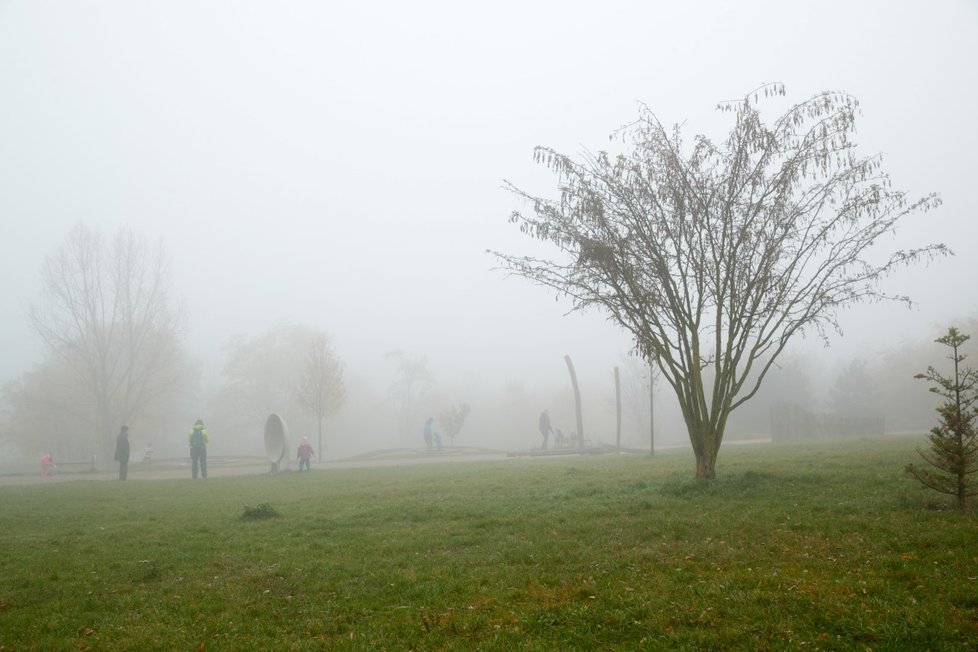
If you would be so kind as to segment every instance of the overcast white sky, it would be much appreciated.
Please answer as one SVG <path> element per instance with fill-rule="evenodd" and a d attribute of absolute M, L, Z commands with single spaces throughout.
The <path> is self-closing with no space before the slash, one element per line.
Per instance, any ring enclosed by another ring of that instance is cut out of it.
<path fill-rule="evenodd" d="M 393 348 L 427 356 L 437 378 L 455 380 L 479 370 L 491 377 L 565 378 L 562 355 L 571 353 L 581 373 L 606 372 L 629 347 L 629 339 L 597 315 L 563 317 L 568 306 L 528 283 L 496 273 L 485 250 L 536 251 L 506 219 L 517 202 L 501 188 L 502 179 L 545 190 L 550 178 L 531 162 L 532 146 L 545 143 L 571 152 L 606 147 L 608 132 L 635 117 L 637 101 L 646 103 L 667 123 L 686 121 L 687 130 L 722 135 L 725 121 L 713 111 L 716 101 L 740 96 L 764 82 L 781 81 L 796 101 L 825 89 L 846 90 L 861 100 L 860 138 L 866 154 L 881 151 L 895 186 L 917 195 L 939 190 L 944 207 L 917 219 L 893 241 L 893 248 L 944 240 L 958 257 L 893 278 L 890 289 L 910 292 L 920 303 L 918 309 L 862 308 L 845 317 L 847 336 L 829 350 L 844 356 L 880 332 L 887 341 L 926 335 L 935 324 L 978 312 L 978 259 L 976 177 L 978 81 L 978 3 L 973 0 L 766 2 L 454 2 L 40 1 L 0 1 L 0 343 L 0 382 L 18 377 L 42 356 L 28 329 L 24 306 L 37 296 L 40 264 L 79 220 L 111 236 L 122 225 L 164 242 L 173 265 L 173 292 L 191 312 L 187 344 L 200 359 L 212 358 L 234 332 L 251 336 L 283 320 L 330 331 L 349 370 L 372 374 L 389 368 L 382 355 Z"/>

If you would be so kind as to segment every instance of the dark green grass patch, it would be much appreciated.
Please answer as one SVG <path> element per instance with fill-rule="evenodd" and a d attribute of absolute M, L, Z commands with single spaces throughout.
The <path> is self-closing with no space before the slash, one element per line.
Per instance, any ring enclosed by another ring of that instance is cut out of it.
<path fill-rule="evenodd" d="M 281 516 L 277 510 L 268 503 L 262 503 L 252 506 L 245 506 L 241 518 L 244 520 L 258 520 L 272 518 L 276 518 Z"/>
<path fill-rule="evenodd" d="M 116 483 L 89 481 L 0 489 L 0 649 L 389 649 L 689 649 L 972 649 L 978 645 L 978 541 L 975 515 L 928 509 L 935 499 L 901 474 L 919 440 L 909 438 L 800 447 L 732 446 L 722 451 L 717 482 L 693 481 L 691 455 L 584 457 L 349 470 L 323 469 L 309 474 Z M 277 512 L 278 518 L 243 518 L 242 504 Z"/>

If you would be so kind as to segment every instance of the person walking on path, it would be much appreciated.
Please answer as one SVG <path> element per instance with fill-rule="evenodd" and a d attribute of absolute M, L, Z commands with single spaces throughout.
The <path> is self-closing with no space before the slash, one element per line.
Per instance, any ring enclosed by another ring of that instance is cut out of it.
<path fill-rule="evenodd" d="M 552 429 L 549 414 L 546 408 L 541 414 L 539 418 L 539 429 L 543 437 L 542 449 L 547 451 L 549 435 L 552 431 Z"/>
<path fill-rule="evenodd" d="M 313 448 L 309 442 L 308 437 L 303 437 L 298 448 L 297 457 L 299 466 L 298 471 L 301 473 L 304 467 L 306 471 L 311 470 L 310 465 L 310 461 L 314 454 Z"/>
<path fill-rule="evenodd" d="M 130 446 L 128 436 L 128 426 L 123 425 L 117 437 L 114 457 L 119 463 L 119 480 L 124 481 L 127 479 L 127 471 L 130 454 Z"/>
<path fill-rule="evenodd" d="M 207 479 L 207 453 L 206 446 L 209 441 L 209 437 L 202 420 L 198 419 L 195 423 L 188 436 L 192 466 L 192 478 L 197 480 L 198 474 L 198 469 L 203 479 Z"/>

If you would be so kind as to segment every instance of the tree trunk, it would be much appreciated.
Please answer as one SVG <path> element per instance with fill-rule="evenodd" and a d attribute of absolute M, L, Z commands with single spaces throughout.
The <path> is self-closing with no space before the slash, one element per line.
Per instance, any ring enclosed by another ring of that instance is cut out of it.
<path fill-rule="evenodd" d="M 318 442 L 317 446 L 318 454 L 318 460 L 321 464 L 323 458 L 322 441 L 323 417 L 320 415 L 318 418 Z"/>
<path fill-rule="evenodd" d="M 715 467 L 716 458 L 715 454 L 696 453 L 696 464 L 695 473 L 697 479 L 706 480 L 713 480 L 716 478 Z"/>
<path fill-rule="evenodd" d="M 695 457 L 695 478 L 703 480 L 714 480 L 716 476 L 715 465 L 722 434 L 717 432 L 710 423 L 687 423 L 691 442 Z"/>
<path fill-rule="evenodd" d="M 961 432 L 959 428 L 956 435 L 955 457 L 957 462 L 956 477 L 956 506 L 958 510 L 964 510 L 966 506 L 966 455 Z M 959 424 L 961 422 L 960 398 L 958 399 L 958 408 L 955 417 Z"/>
<path fill-rule="evenodd" d="M 97 459 L 99 470 L 107 469 L 111 470 L 111 465 L 114 458 L 115 442 L 115 435 L 118 431 L 119 425 L 116 425 L 113 429 L 113 421 L 108 399 L 101 399 L 99 402 L 99 434 L 97 438 L 96 450 L 92 452 L 98 456 Z"/>

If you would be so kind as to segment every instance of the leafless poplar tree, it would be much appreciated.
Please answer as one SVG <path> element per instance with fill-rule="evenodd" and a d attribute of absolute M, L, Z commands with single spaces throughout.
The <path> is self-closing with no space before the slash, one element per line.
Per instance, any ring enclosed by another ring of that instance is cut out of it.
<path fill-rule="evenodd" d="M 389 389 L 389 398 L 394 405 L 400 437 L 405 441 L 410 441 L 413 432 L 421 427 L 417 413 L 420 403 L 428 396 L 435 384 L 433 376 L 428 368 L 425 356 L 408 356 L 398 349 L 387 353 L 386 358 L 396 361 L 397 366 L 396 375 Z"/>
<path fill-rule="evenodd" d="M 234 437 L 247 438 L 264 424 L 270 413 L 285 415 L 289 425 L 294 429 L 298 422 L 299 412 L 306 412 L 300 387 L 310 362 L 310 351 L 314 350 L 317 337 L 327 337 L 321 331 L 298 325 L 282 324 L 245 340 L 242 336 L 233 336 L 226 349 L 226 359 L 223 370 L 224 381 L 211 403 L 212 413 L 211 422 L 215 427 Z"/>
<path fill-rule="evenodd" d="M 120 230 L 108 245 L 99 232 L 79 224 L 70 233 L 59 251 L 46 259 L 41 269 L 43 302 L 30 307 L 30 317 L 33 328 L 85 396 L 84 409 L 76 408 L 80 426 L 95 429 L 97 445 L 103 452 L 109 450 L 120 425 L 132 422 L 157 401 L 174 391 L 178 383 L 186 377 L 186 366 L 180 346 L 179 331 L 182 316 L 171 307 L 166 285 L 167 263 L 161 244 L 153 249 L 127 229 Z"/>
<path fill-rule="evenodd" d="M 318 459 L 322 462 L 323 452 L 322 436 L 324 419 L 342 406 L 346 396 L 343 378 L 343 364 L 336 355 L 325 333 L 316 333 L 313 337 L 306 362 L 296 390 L 299 403 L 316 417 L 318 426 Z"/>
<path fill-rule="evenodd" d="M 696 476 L 711 480 L 729 414 L 755 394 L 766 374 L 793 335 L 810 328 L 823 335 L 842 307 L 865 300 L 908 299 L 883 293 L 878 283 L 895 268 L 948 252 L 942 244 L 900 251 L 882 258 L 870 249 L 906 215 L 939 205 L 936 194 L 913 202 L 892 187 L 878 156 L 858 157 L 852 139 L 859 103 L 847 93 L 824 92 L 791 107 L 769 125 L 764 123 L 758 107 L 763 100 L 785 95 L 782 85 L 767 85 L 738 100 L 717 105 L 735 122 L 725 142 L 718 144 L 700 134 L 687 146 L 678 126 L 667 130 L 647 107 L 641 109 L 639 119 L 613 134 L 629 152 L 618 155 L 586 153 L 576 160 L 544 146 L 535 149 L 535 160 L 549 167 L 558 177 L 557 198 L 536 197 L 507 182 L 509 188 L 532 206 L 532 213 L 513 212 L 511 219 L 526 234 L 553 244 L 562 254 L 557 261 L 497 253 L 503 268 L 571 297 L 577 310 L 597 306 L 634 335 L 638 353 L 656 364 L 677 395 L 696 457 Z M 712 383 L 703 371 L 712 367 Z"/>

